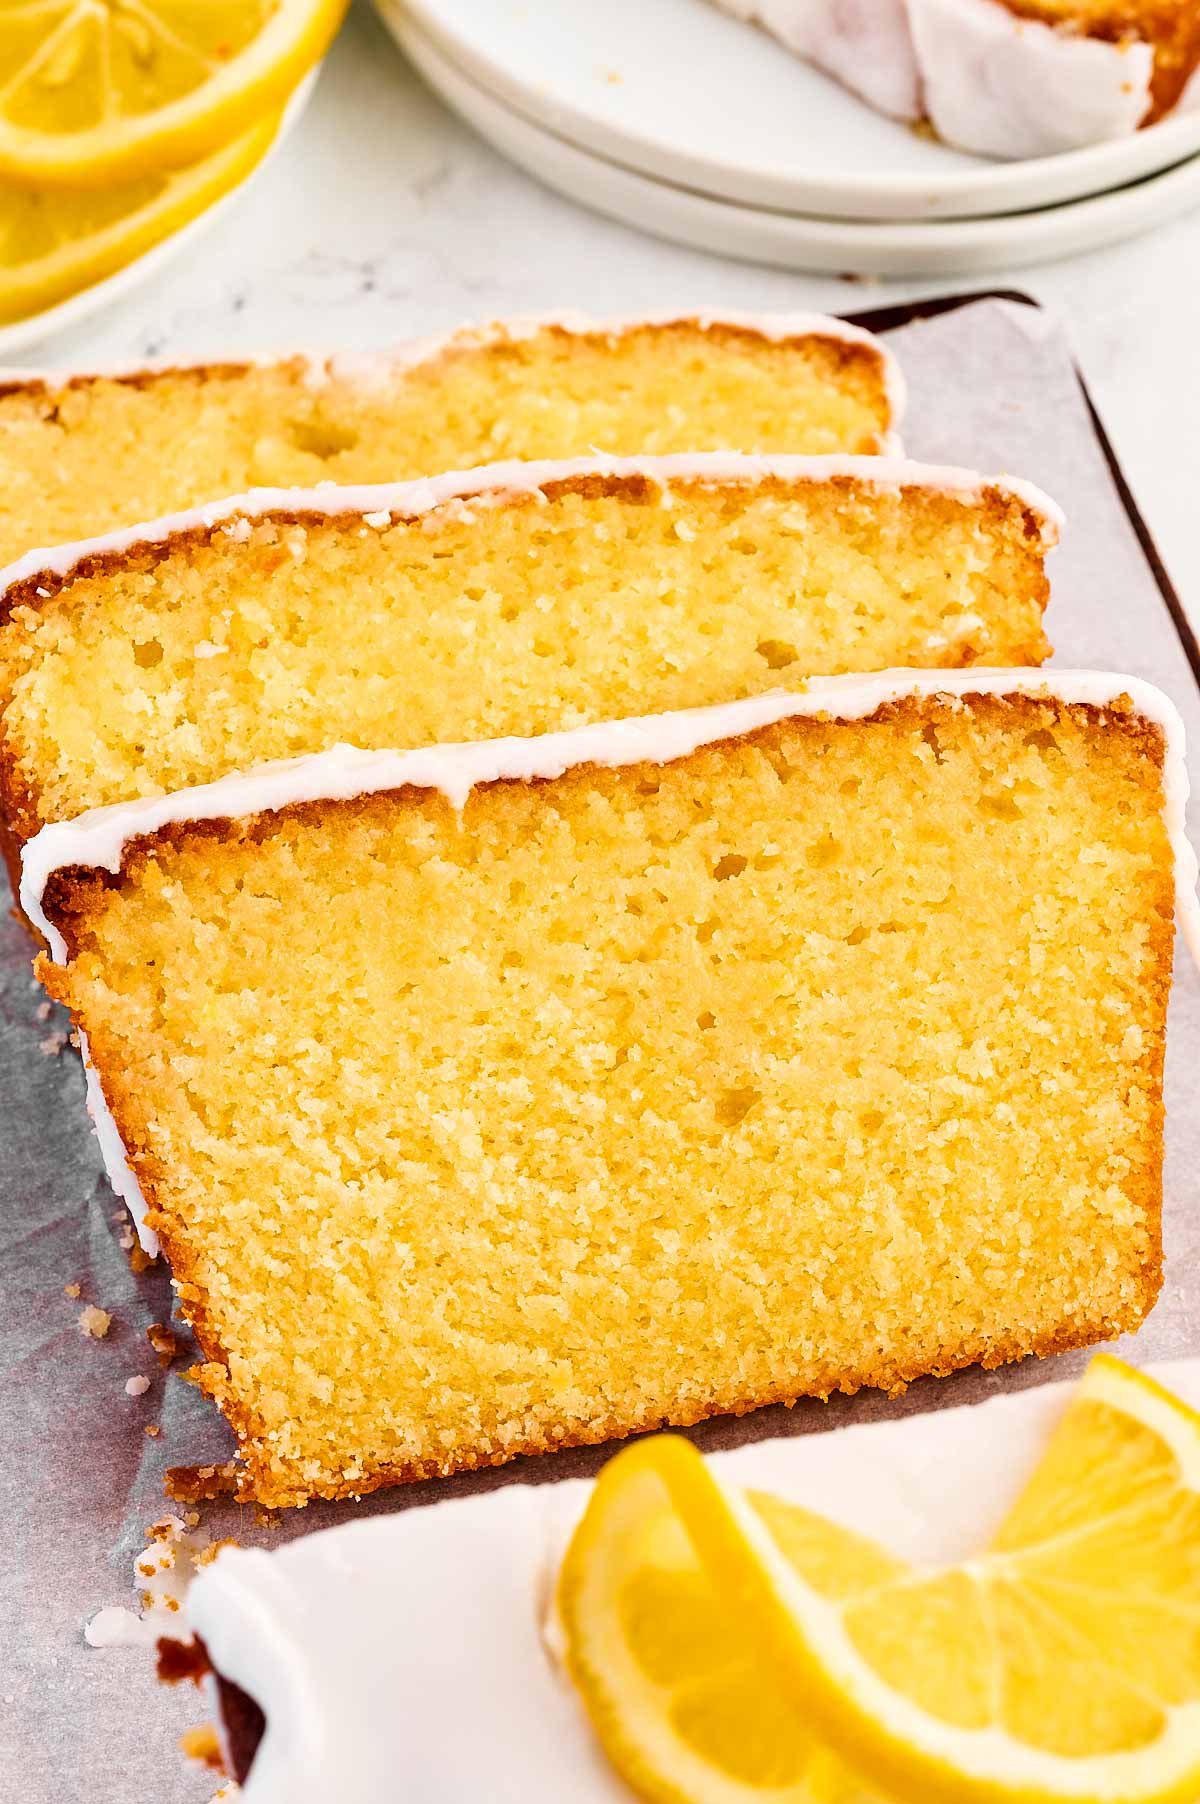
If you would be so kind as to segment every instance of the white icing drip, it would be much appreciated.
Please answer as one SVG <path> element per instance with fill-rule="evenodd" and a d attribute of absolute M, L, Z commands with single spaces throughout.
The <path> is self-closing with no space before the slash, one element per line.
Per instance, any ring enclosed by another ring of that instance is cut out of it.
<path fill-rule="evenodd" d="M 740 19 L 760 25 L 796 55 L 808 59 L 881 112 L 905 120 L 914 120 L 921 115 L 921 83 L 906 14 L 906 0 L 716 0 L 717 4 Z"/>
<path fill-rule="evenodd" d="M 453 350 L 480 348 L 499 342 L 527 340 L 550 328 L 576 336 L 623 336 L 637 330 L 694 322 L 702 332 L 721 326 L 739 328 L 774 343 L 795 338 L 818 337 L 869 347 L 878 358 L 889 408 L 888 435 L 893 451 L 906 404 L 906 386 L 897 360 L 881 339 L 848 321 L 810 311 L 761 311 L 699 308 L 670 310 L 640 315 L 595 318 L 579 311 L 568 310 L 465 325 L 447 332 L 416 337 L 387 350 L 250 354 L 195 364 L 181 364 L 178 359 L 166 358 L 140 364 L 60 371 L 0 367 L 0 386 L 61 388 L 73 378 L 118 380 L 173 371 L 202 371 L 217 361 L 262 368 L 302 362 L 307 382 L 317 388 L 335 379 L 376 388 Z"/>
<path fill-rule="evenodd" d="M 74 866 L 119 872 L 128 842 L 174 824 L 257 815 L 308 801 L 345 799 L 407 786 L 436 789 L 460 809 L 475 786 L 501 779 L 552 779 L 581 764 L 613 768 L 641 762 L 668 763 L 704 745 L 744 734 L 789 717 L 864 718 L 886 703 L 910 696 L 1037 695 L 1102 707 L 1127 694 L 1138 713 L 1164 731 L 1164 815 L 1175 862 L 1178 922 L 1193 956 L 1200 962 L 1200 902 L 1196 897 L 1197 859 L 1186 835 L 1187 778 L 1182 720 L 1165 694 L 1139 678 L 1098 672 L 1019 669 L 958 672 L 905 670 L 812 679 L 803 692 L 770 694 L 715 706 L 590 725 L 564 732 L 402 751 L 370 751 L 343 744 L 293 760 L 275 762 L 182 791 L 92 810 L 73 820 L 46 825 L 22 848 L 19 902 L 28 921 L 42 934 L 55 963 L 67 961 L 66 941 L 42 908 L 46 885 L 54 871 Z M 145 1203 L 84 1048 L 90 1103 L 109 1180 L 127 1203 L 148 1252 L 158 1248 L 144 1225 Z"/>
<path fill-rule="evenodd" d="M 879 490 L 934 489 L 969 503 L 979 501 L 988 490 L 1011 495 L 1038 518 L 1044 547 L 1055 545 L 1065 517 L 1055 503 L 1032 484 L 1009 476 L 990 478 L 953 466 L 927 465 L 900 457 L 757 455 L 718 451 L 651 457 L 599 457 L 546 461 L 514 460 L 392 484 L 342 485 L 327 483 L 311 489 L 264 488 L 51 549 L 33 549 L 0 572 L 0 591 L 40 578 L 61 579 L 87 557 L 121 555 L 140 545 L 161 543 L 178 534 L 224 527 L 232 532 L 242 523 L 276 512 L 332 518 L 350 515 L 416 518 L 452 501 L 467 499 L 493 500 L 536 493 L 548 485 L 581 477 L 646 478 L 665 487 L 689 484 L 752 484 L 770 479 L 798 483 L 847 478 Z"/>
<path fill-rule="evenodd" d="M 591 1493 L 588 1483 L 572 1481 L 499 1490 L 354 1522 L 303 1537 L 273 1552 L 228 1548 L 196 1576 L 185 1603 L 186 1622 L 203 1639 L 217 1670 L 260 1701 L 268 1724 L 243 1794 L 244 1804 L 374 1804 L 392 1796 L 459 1804 L 630 1804 L 630 1794 L 606 1764 L 544 1631 L 563 1548 Z M 930 1568 L 967 1557 L 986 1542 L 1038 1459 L 1075 1386 L 1058 1382 L 997 1397 L 978 1405 L 764 1442 L 710 1457 L 710 1466 L 722 1484 L 773 1491 L 880 1541 L 899 1557 Z M 1194 1407 L 1200 1405 L 1200 1360 L 1183 1360 L 1151 1368 L 1154 1376 Z"/>
<path fill-rule="evenodd" d="M 1148 43 L 1116 44 L 1013 15 L 999 0 L 907 0 L 916 53 L 922 70 L 927 114 L 942 140 L 971 152 L 1013 159 L 1047 156 L 1133 134 L 1148 111 L 1155 53 Z"/>
<path fill-rule="evenodd" d="M 80 1028 L 78 1038 L 85 1079 L 86 1108 L 94 1129 L 104 1168 L 110 1186 L 127 1208 L 144 1252 L 151 1257 L 157 1257 L 161 1247 L 157 1235 L 146 1223 L 147 1205 L 139 1182 L 128 1161 L 125 1146 L 103 1090 L 100 1078 L 92 1062 L 86 1036 Z"/>

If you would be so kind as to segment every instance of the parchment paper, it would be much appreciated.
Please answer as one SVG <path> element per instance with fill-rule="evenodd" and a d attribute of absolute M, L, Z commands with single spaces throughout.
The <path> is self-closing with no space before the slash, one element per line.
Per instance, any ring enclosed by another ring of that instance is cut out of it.
<path fill-rule="evenodd" d="M 60 1042 L 64 1018 L 40 1019 L 27 939 L 13 921 L 0 925 L 0 1635 L 0 1804 L 193 1804 L 212 1795 L 214 1779 L 177 1753 L 176 1737 L 205 1714 L 198 1693 L 156 1687 L 144 1651 L 89 1649 L 81 1636 L 84 1620 L 103 1604 L 132 1603 L 132 1565 L 149 1523 L 166 1512 L 162 1477 L 168 1465 L 227 1458 L 232 1444 L 216 1412 L 177 1376 L 185 1356 L 164 1379 L 144 1336 L 147 1326 L 170 1317 L 170 1283 L 161 1266 L 135 1277 L 121 1243 L 124 1220 L 106 1184 L 84 1111 L 79 1059 Z M 1200 748 L 1200 690 L 1101 451 L 1061 332 L 1037 310 L 989 300 L 891 333 L 912 387 L 906 443 L 914 456 L 1025 475 L 1046 488 L 1068 511 L 1068 528 L 1052 566 L 1054 592 L 1047 626 L 1060 663 L 1122 670 L 1158 682 L 1182 709 L 1192 746 Z M 1139 1364 L 1200 1351 L 1197 1192 L 1200 1176 L 1200 1112 L 1194 1095 L 1200 1045 L 1200 979 L 1178 950 L 1167 1062 L 1166 1285 L 1147 1327 L 1120 1351 Z M 895 1403 L 870 1394 L 706 1424 L 693 1437 L 708 1448 L 938 1408 L 1074 1374 L 1086 1356 L 920 1383 Z M 250 1542 L 309 1532 L 363 1510 L 392 1511 L 449 1491 L 588 1473 L 606 1457 L 601 1450 L 522 1463 L 500 1474 L 396 1491 L 353 1505 L 312 1506 L 270 1529 L 231 1505 L 206 1509 L 204 1529 Z M 112 1312 L 112 1328 L 102 1341 L 83 1335 L 77 1317 L 87 1302 Z M 148 1393 L 129 1398 L 124 1382 L 139 1373 L 152 1378 Z"/>

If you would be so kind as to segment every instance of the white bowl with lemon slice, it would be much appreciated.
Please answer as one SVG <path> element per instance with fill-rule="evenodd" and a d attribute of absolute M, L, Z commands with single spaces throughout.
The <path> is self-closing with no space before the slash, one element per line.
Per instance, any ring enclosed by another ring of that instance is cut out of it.
<path fill-rule="evenodd" d="M 134 11 L 52 0 L 30 7 L 25 0 L 0 0 L 0 353 L 8 354 L 109 304 L 149 275 L 248 181 L 296 121 L 311 91 L 313 68 L 341 22 L 347 0 L 220 0 L 203 10 L 177 0 L 148 0 Z"/>
<path fill-rule="evenodd" d="M 174 200 L 180 203 L 173 219 L 166 218 L 167 196 L 161 209 L 148 205 L 144 218 L 133 224 L 126 218 L 85 246 L 66 242 L 57 265 L 18 279 L 34 307 L 7 321 L 0 298 L 0 359 L 10 357 L 111 307 L 148 280 L 201 236 L 268 166 L 307 106 L 318 74 L 316 70 L 301 83 L 281 116 L 193 170 L 185 171 L 172 182 Z M 16 281 L 5 290 L 3 267 L 0 263 L 0 297 L 19 292 Z M 44 283 L 40 308 L 33 292 L 34 282 Z M 7 194 L 0 183 L 0 220 Z M 48 298 L 58 290 L 66 297 L 57 301 Z M 78 194 L 73 200 L 96 198 Z M 147 248 L 129 248 L 142 241 Z M 83 274 L 83 286 L 74 277 Z"/>

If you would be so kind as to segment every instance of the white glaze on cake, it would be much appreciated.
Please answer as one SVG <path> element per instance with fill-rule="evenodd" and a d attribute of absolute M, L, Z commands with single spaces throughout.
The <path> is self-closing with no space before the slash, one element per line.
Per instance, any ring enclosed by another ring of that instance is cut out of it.
<path fill-rule="evenodd" d="M 716 451 L 626 458 L 596 457 L 549 461 L 515 460 L 393 484 L 349 485 L 323 484 L 311 489 L 261 489 L 51 549 L 34 549 L 0 572 L 0 595 L 15 584 L 61 581 L 86 558 L 122 555 L 143 544 L 160 544 L 180 534 L 224 528 L 234 538 L 256 519 L 279 513 L 330 519 L 358 515 L 370 527 L 382 529 L 394 520 L 415 519 L 451 502 L 502 503 L 508 498 L 537 494 L 550 485 L 581 478 L 647 479 L 666 489 L 688 485 L 750 485 L 773 479 L 792 484 L 847 479 L 881 491 L 929 489 L 975 505 L 989 489 L 1014 498 L 1038 519 L 1044 548 L 1055 546 L 1065 518 L 1056 504 L 1033 484 L 1005 476 L 989 478 L 958 467 L 930 465 L 896 457 L 761 455 Z"/>
<path fill-rule="evenodd" d="M 252 354 L 183 365 L 175 358 L 137 364 L 63 371 L 0 367 L 0 389 L 43 387 L 58 390 L 74 380 L 121 380 L 176 371 L 197 372 L 229 362 L 256 368 L 300 362 L 308 385 L 319 389 L 335 379 L 377 390 L 416 368 L 433 363 L 448 353 L 525 340 L 552 329 L 577 337 L 621 337 L 641 329 L 694 323 L 702 332 L 725 326 L 753 334 L 770 343 L 816 337 L 869 348 L 877 357 L 890 413 L 883 451 L 899 452 L 898 434 L 907 399 L 903 372 L 885 343 L 869 331 L 841 319 L 806 310 L 773 311 L 697 308 L 604 318 L 568 310 L 463 325 L 448 332 L 418 336 L 386 350 Z"/>
<path fill-rule="evenodd" d="M 202 1637 L 216 1668 L 262 1704 L 268 1724 L 242 1797 L 245 1804 L 375 1804 L 392 1797 L 451 1804 L 630 1804 L 631 1796 L 603 1760 L 577 1698 L 543 1634 L 563 1548 L 590 1495 L 585 1481 L 506 1488 L 360 1521 L 309 1535 L 273 1552 L 227 1548 L 195 1578 L 185 1603 L 185 1623 Z M 1074 1388 L 1060 1383 L 999 1396 L 978 1405 L 762 1442 L 710 1457 L 710 1467 L 723 1485 L 767 1490 L 829 1516 L 923 1567 L 961 1560 L 987 1541 L 1038 1459 Z M 1156 1377 L 1194 1407 L 1200 1406 L 1200 1360 L 1182 1360 L 1151 1368 Z"/>
<path fill-rule="evenodd" d="M 921 116 L 921 83 L 906 13 L 906 0 L 716 0 L 717 4 L 740 19 L 761 26 L 794 53 L 816 65 L 880 111 L 902 120 L 914 120 Z"/>
<path fill-rule="evenodd" d="M 1163 692 L 1138 678 L 1101 672 L 1021 669 L 955 672 L 902 670 L 812 679 L 803 691 L 768 694 L 725 704 L 584 726 L 564 732 L 400 751 L 366 750 L 342 744 L 297 759 L 268 763 L 208 784 L 90 811 L 74 820 L 44 826 L 22 849 L 19 901 L 26 918 L 44 938 L 53 961 L 66 962 L 67 942 L 42 908 L 45 888 L 53 872 L 73 866 L 119 872 L 128 843 L 171 825 L 215 819 L 240 819 L 310 801 L 347 799 L 408 786 L 436 789 L 459 809 L 475 786 L 502 779 L 552 779 L 581 764 L 613 768 L 644 762 L 667 763 L 703 746 L 739 736 L 790 717 L 865 718 L 892 701 L 914 696 L 1020 695 L 1102 707 L 1128 695 L 1137 713 L 1162 730 L 1165 742 L 1163 780 L 1164 816 L 1175 860 L 1177 921 L 1193 954 L 1200 962 L 1200 902 L 1196 897 L 1197 860 L 1185 833 L 1188 788 L 1182 720 Z M 84 1047 L 90 1106 L 110 1183 L 127 1203 L 147 1251 L 158 1249 L 145 1223 L 146 1205 Z"/>
<path fill-rule="evenodd" d="M 1136 41 L 1116 44 L 1013 15 L 999 0 L 907 0 L 917 59 L 922 72 L 926 112 L 941 139 L 971 152 L 1012 159 L 1051 155 L 1127 136 L 1135 132 L 1150 107 L 1154 56 L 1152 45 Z"/>
<path fill-rule="evenodd" d="M 881 112 L 909 121 L 926 116 L 943 142 L 972 153 L 1012 160 L 1047 156 L 1132 135 L 1149 112 L 1155 57 L 1153 45 L 1136 39 L 1114 44 L 1080 30 L 1019 17 L 999 0 L 715 0 L 724 10 L 767 29 L 786 47 L 842 82 Z M 1195 105 L 1199 90 L 1194 86 L 1179 105 Z"/>

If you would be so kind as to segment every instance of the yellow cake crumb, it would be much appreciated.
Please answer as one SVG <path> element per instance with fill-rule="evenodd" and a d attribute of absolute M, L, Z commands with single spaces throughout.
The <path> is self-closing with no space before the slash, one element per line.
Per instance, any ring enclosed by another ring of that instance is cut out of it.
<path fill-rule="evenodd" d="M 1027 698 L 922 698 L 857 721 L 794 719 L 661 766 L 573 769 L 555 781 L 482 786 L 458 813 L 437 793 L 412 790 L 190 828 L 135 842 L 120 874 L 73 872 L 51 903 L 72 952 L 69 967 L 41 967 L 56 996 L 77 1011 L 206 1357 L 198 1375 L 239 1433 L 241 1489 L 270 1508 L 805 1395 L 877 1385 L 1104 1340 L 1141 1322 L 1159 1287 L 1163 1044 L 1173 936 L 1173 866 L 1162 813 L 1162 734 L 1137 715 Z M 212 1467 L 192 1484 L 216 1495 L 230 1475 Z"/>
<path fill-rule="evenodd" d="M 686 320 L 571 333 L 553 326 L 515 335 L 501 326 L 462 333 L 436 355 L 410 364 L 335 359 L 313 366 L 302 358 L 67 379 L 8 379 L 0 390 L 0 566 L 36 546 L 61 544 L 255 487 L 391 481 L 499 460 L 726 449 L 812 453 L 879 451 L 895 424 L 884 352 L 876 341 L 851 342 L 819 328 L 773 339 L 749 325 Z"/>
<path fill-rule="evenodd" d="M 810 675 L 895 667 L 1039 664 L 1049 648 L 1042 629 L 1050 523 L 1020 495 L 999 486 L 959 495 L 918 479 L 881 489 L 864 476 L 677 480 L 591 477 L 556 480 L 535 496 L 490 491 L 375 531 L 358 515 L 243 518 L 244 535 L 212 530 L 147 545 L 66 576 L 46 599 L 22 585 L 0 630 L 0 772 L 10 830 L 17 839 L 91 807 L 210 781 L 230 771 L 348 741 L 363 747 L 394 747 L 551 731 L 601 719 L 719 702 L 791 685 Z M 196 658 L 195 646 L 221 642 L 224 656 Z"/>

